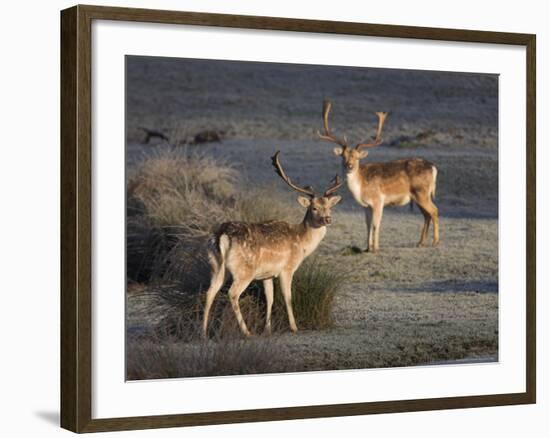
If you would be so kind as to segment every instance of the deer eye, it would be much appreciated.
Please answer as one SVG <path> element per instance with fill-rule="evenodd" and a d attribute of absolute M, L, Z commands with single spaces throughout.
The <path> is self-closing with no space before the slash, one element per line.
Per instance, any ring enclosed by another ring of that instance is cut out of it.
<path fill-rule="evenodd" d="M 313 207 L 312 210 L 312 211 L 317 212 L 318 210 L 318 208 L 317 207 Z"/>

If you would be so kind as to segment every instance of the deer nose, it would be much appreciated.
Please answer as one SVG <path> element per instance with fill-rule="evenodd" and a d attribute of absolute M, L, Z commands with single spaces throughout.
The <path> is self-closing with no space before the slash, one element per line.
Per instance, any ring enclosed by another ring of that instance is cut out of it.
<path fill-rule="evenodd" d="M 332 221 L 331 217 L 325 217 L 324 219 L 324 223 L 327 225 L 332 223 Z"/>

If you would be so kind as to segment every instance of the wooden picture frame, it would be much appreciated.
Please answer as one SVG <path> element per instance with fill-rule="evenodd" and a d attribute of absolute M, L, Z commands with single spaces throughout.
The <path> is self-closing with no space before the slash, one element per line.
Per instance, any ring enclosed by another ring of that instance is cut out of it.
<path fill-rule="evenodd" d="M 536 403 L 536 287 L 535 282 L 536 250 L 535 243 L 536 211 L 535 103 L 536 80 L 535 76 L 536 36 L 527 34 L 325 21 L 265 17 L 87 6 L 76 6 L 61 12 L 61 426 L 75 432 L 90 432 L 200 425 L 342 416 Z M 526 48 L 526 69 L 527 87 L 525 91 L 526 107 L 527 182 L 526 291 L 526 391 L 522 393 L 324 405 L 185 414 L 92 419 L 92 277 L 91 273 L 92 219 L 92 158 L 91 154 L 92 110 L 91 70 L 92 66 L 92 20 L 107 20 L 285 31 L 446 41 L 484 43 L 522 46 Z"/>

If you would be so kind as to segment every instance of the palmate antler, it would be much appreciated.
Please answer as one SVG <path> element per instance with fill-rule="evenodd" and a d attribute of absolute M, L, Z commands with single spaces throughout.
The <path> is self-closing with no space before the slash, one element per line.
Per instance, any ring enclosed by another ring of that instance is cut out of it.
<path fill-rule="evenodd" d="M 323 111 L 322 113 L 324 129 L 324 135 L 318 132 L 319 137 L 324 140 L 333 142 L 340 145 L 340 146 L 347 147 L 347 141 L 345 135 L 343 139 L 339 139 L 332 134 L 330 129 L 328 119 L 330 111 L 332 106 L 332 102 L 328 100 L 324 100 L 323 105 Z"/>
<path fill-rule="evenodd" d="M 343 183 L 340 179 L 338 175 L 335 175 L 335 176 L 332 181 L 332 185 L 328 187 L 324 193 L 324 197 L 328 197 L 330 196 L 341 187 Z"/>
<path fill-rule="evenodd" d="M 380 145 L 382 141 L 381 135 L 385 120 L 388 114 L 387 112 L 376 112 L 378 119 L 378 124 L 377 133 L 375 138 L 373 142 L 369 143 L 360 143 L 355 146 L 355 149 L 360 150 L 358 149 L 374 147 Z"/>
<path fill-rule="evenodd" d="M 330 141 L 339 145 L 345 148 L 348 147 L 347 140 L 345 136 L 341 139 L 337 138 L 330 130 L 328 119 L 332 104 L 331 100 L 324 100 L 323 105 L 323 111 L 322 113 L 324 130 L 324 134 L 318 133 L 319 137 L 323 140 Z M 388 114 L 387 112 L 376 112 L 378 119 L 378 129 L 374 141 L 369 143 L 364 142 L 358 143 L 355 147 L 355 149 L 359 150 L 363 148 L 368 148 L 377 146 L 381 144 L 382 140 L 381 136 L 385 120 Z"/>
<path fill-rule="evenodd" d="M 276 172 L 291 188 L 312 198 L 314 198 L 315 194 L 311 186 L 301 187 L 294 184 L 286 174 L 283 169 L 281 164 L 279 160 L 280 151 L 278 151 L 271 157 L 272 163 Z M 331 182 L 331 184 L 325 191 L 323 196 L 328 197 L 341 187 L 343 183 L 340 179 L 338 175 L 336 175 Z"/>
<path fill-rule="evenodd" d="M 312 198 L 316 196 L 311 186 L 302 187 L 295 185 L 285 173 L 280 163 L 279 158 L 280 151 L 277 151 L 273 157 L 271 157 L 272 163 L 277 173 L 290 187 L 299 192 L 307 195 Z"/>

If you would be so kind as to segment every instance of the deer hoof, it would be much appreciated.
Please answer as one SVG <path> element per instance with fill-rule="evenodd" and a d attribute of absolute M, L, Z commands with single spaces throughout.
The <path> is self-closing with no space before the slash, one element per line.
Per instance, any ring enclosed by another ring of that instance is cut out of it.
<path fill-rule="evenodd" d="M 439 241 L 433 241 L 432 246 L 433 247 L 437 247 L 439 243 Z"/>
<path fill-rule="evenodd" d="M 418 248 L 422 247 L 424 246 L 424 242 L 418 242 L 416 246 Z"/>

